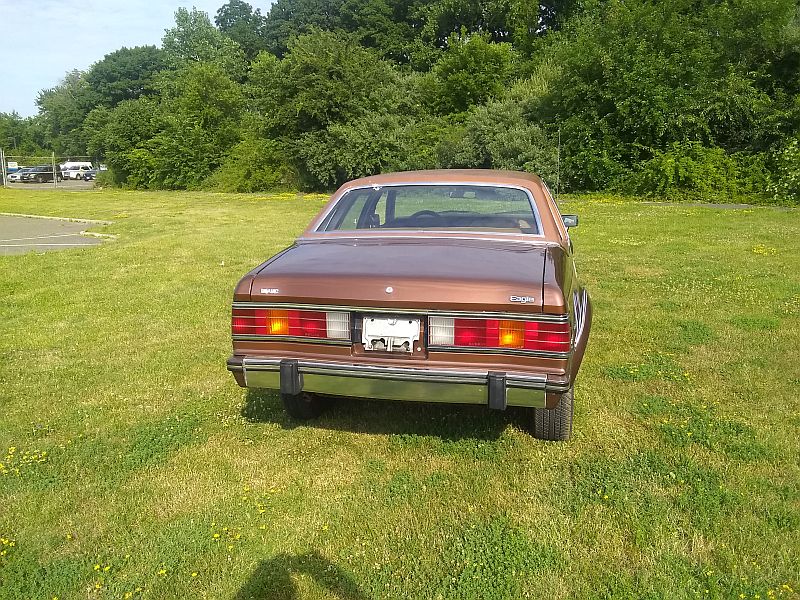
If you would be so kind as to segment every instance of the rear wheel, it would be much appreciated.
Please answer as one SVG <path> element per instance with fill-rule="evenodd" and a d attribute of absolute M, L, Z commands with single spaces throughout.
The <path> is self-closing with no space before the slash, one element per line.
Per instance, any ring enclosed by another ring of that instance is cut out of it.
<path fill-rule="evenodd" d="M 280 396 L 287 413 L 292 417 L 299 420 L 308 420 L 318 417 L 322 412 L 324 408 L 324 403 L 322 399 L 315 394 L 304 392 L 294 395 L 281 393 Z"/>
<path fill-rule="evenodd" d="M 568 392 L 564 393 L 557 407 L 553 409 L 534 409 L 533 436 L 538 439 L 553 441 L 564 441 L 569 439 L 571 434 L 574 409 L 574 388 L 570 388 Z"/>

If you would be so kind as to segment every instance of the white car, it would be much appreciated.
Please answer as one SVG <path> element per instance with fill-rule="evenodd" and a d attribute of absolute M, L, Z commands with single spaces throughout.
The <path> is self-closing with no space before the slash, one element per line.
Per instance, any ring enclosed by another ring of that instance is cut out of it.
<path fill-rule="evenodd" d="M 87 171 L 93 171 L 92 165 L 72 165 L 62 172 L 62 174 L 65 179 L 80 180 L 84 179 L 84 176 Z"/>
<path fill-rule="evenodd" d="M 22 168 L 7 175 L 7 181 L 10 183 L 18 182 L 21 181 L 21 176 L 25 173 L 29 171 L 29 168 Z"/>

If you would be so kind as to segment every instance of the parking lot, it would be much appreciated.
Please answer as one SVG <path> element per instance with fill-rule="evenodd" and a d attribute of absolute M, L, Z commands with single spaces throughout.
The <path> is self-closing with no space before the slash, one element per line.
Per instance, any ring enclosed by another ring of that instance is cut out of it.
<path fill-rule="evenodd" d="M 87 246 L 93 246 L 102 243 L 102 238 L 86 236 L 82 232 L 91 227 L 92 223 L 33 217 L 0 215 L 0 256 L 6 255 L 21 254 L 32 251 L 40 252 L 55 250 L 62 250 Z"/>

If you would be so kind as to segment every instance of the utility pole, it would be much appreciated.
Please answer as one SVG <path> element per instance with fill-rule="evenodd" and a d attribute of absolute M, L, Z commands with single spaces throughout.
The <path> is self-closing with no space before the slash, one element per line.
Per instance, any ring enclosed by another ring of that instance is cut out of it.
<path fill-rule="evenodd" d="M 5 188 L 7 184 L 6 179 L 7 175 L 6 174 L 6 165 L 5 154 L 4 149 L 0 148 L 0 172 L 2 172 L 2 184 Z"/>
<path fill-rule="evenodd" d="M 559 198 L 560 186 L 560 157 L 561 135 L 561 129 L 559 124 L 558 132 L 557 153 L 557 170 L 556 193 L 556 202 Z"/>

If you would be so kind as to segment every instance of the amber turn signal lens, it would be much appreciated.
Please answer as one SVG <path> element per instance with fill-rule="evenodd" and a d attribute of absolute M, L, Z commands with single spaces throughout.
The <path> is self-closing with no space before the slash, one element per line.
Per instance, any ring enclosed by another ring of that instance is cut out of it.
<path fill-rule="evenodd" d="M 509 348 L 523 348 L 525 340 L 525 325 L 524 321 L 502 320 L 499 323 L 499 346 Z"/>
<path fill-rule="evenodd" d="M 289 318 L 287 310 L 267 310 L 267 335 L 287 335 L 289 332 Z"/>

